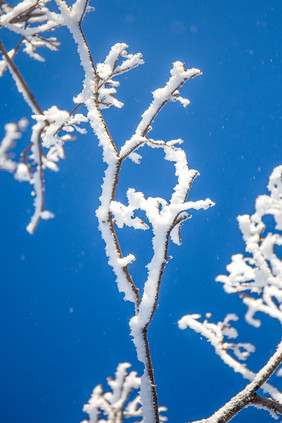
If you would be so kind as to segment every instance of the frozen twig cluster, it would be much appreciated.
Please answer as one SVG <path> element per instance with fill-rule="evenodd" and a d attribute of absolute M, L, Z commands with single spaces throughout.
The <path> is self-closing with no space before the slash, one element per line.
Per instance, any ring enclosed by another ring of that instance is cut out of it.
<path fill-rule="evenodd" d="M 233 255 L 231 264 L 227 266 L 228 275 L 220 275 L 215 280 L 224 284 L 224 288 L 227 293 L 237 293 L 248 308 L 245 318 L 247 323 L 258 328 L 262 322 L 254 317 L 255 313 L 260 312 L 276 319 L 282 324 L 282 261 L 277 254 L 276 246 L 282 246 L 282 237 L 281 233 L 282 227 L 282 166 L 278 166 L 273 171 L 269 179 L 268 189 L 271 194 L 259 196 L 256 200 L 255 207 L 255 212 L 252 216 L 246 215 L 238 217 L 239 226 L 246 244 L 247 258 L 241 254 Z M 181 329 L 189 328 L 205 337 L 214 348 L 217 355 L 236 372 L 241 374 L 245 379 L 252 381 L 249 388 L 255 380 L 259 381 L 259 388 L 272 398 L 266 398 L 258 396 L 255 389 L 251 388 L 251 394 L 247 388 L 240 393 L 241 409 L 245 406 L 254 405 L 268 410 L 275 419 L 282 411 L 282 393 L 266 381 L 277 369 L 282 361 L 282 343 L 279 344 L 276 354 L 277 358 L 276 365 L 269 374 L 261 371 L 257 374 L 250 370 L 241 361 L 246 360 L 250 354 L 255 351 L 255 347 L 248 343 L 229 343 L 224 338 L 235 339 L 238 335 L 237 330 L 230 325 L 230 321 L 235 321 L 239 318 L 234 314 L 228 314 L 222 322 L 212 323 L 207 320 L 212 316 L 209 312 L 203 322 L 199 321 L 201 316 L 197 314 L 183 316 L 178 323 Z M 201 422 L 227 422 L 239 411 L 236 397 L 208 419 L 202 420 Z M 262 219 L 266 216 L 272 216 L 275 224 L 268 230 Z M 266 366 L 272 361 L 273 356 Z M 280 375 L 279 371 L 275 374 Z"/>
<path fill-rule="evenodd" d="M 138 420 L 142 419 L 142 409 L 140 397 L 136 392 L 140 387 L 141 379 L 134 370 L 129 373 L 127 369 L 132 365 L 128 363 L 120 363 L 117 368 L 114 379 L 109 377 L 107 380 L 111 391 L 109 392 L 104 392 L 102 385 L 97 385 L 94 389 L 88 403 L 83 406 L 83 411 L 89 415 L 89 420 L 85 420 L 81 423 L 101 423 L 105 422 L 114 423 L 121 423 L 125 419 L 133 418 Z M 165 412 L 167 407 L 159 407 L 159 413 Z M 160 421 L 167 421 L 166 417 L 160 414 Z"/>

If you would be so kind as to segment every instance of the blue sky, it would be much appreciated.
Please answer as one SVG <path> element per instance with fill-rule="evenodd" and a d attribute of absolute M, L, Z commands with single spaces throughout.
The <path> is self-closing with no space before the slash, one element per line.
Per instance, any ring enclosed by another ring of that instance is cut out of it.
<path fill-rule="evenodd" d="M 281 164 L 281 18 L 282 6 L 280 1 L 188 0 L 161 1 L 95 0 L 95 11 L 86 17 L 84 28 L 95 62 L 103 61 L 111 46 L 118 41 L 129 44 L 129 52 L 143 52 L 145 64 L 121 77 L 117 97 L 126 104 L 123 109 L 105 110 L 104 116 L 119 147 L 133 134 L 142 114 L 152 99 L 151 91 L 164 85 L 168 78 L 172 61 L 183 60 L 187 66 L 203 69 L 203 75 L 187 83 L 181 94 L 192 102 L 185 110 L 178 104 L 169 104 L 154 121 L 152 134 L 157 139 L 183 138 L 190 167 L 201 172 L 191 190 L 190 199 L 196 200 L 210 197 L 217 205 L 212 209 L 196 212 L 182 228 L 182 246 L 170 246 L 169 254 L 173 256 L 165 271 L 158 309 L 149 333 L 160 405 L 167 405 L 169 421 L 178 423 L 207 417 L 246 385 L 244 380 L 224 365 L 205 341 L 191 331 L 179 331 L 176 323 L 183 314 L 212 312 L 215 320 L 221 320 L 229 312 L 236 312 L 240 317 L 239 324 L 240 340 L 256 343 L 257 351 L 249 361 L 250 368 L 258 370 L 274 351 L 282 329 L 276 321 L 265 318 L 260 329 L 249 328 L 243 319 L 245 308 L 236 296 L 228 296 L 213 279 L 224 272 L 232 254 L 243 252 L 244 246 L 236 221 L 237 214 L 252 213 L 256 196 L 265 193 L 269 176 L 274 166 Z M 129 361 L 141 375 L 141 369 L 129 333 L 128 323 L 133 311 L 118 292 L 112 271 L 108 266 L 95 215 L 98 204 L 104 167 L 97 141 L 88 127 L 88 134 L 66 145 L 66 159 L 60 163 L 60 173 L 46 173 L 46 206 L 57 216 L 52 221 L 41 222 L 34 236 L 24 231 L 33 210 L 29 184 L 16 182 L 10 174 L 0 173 L 1 200 L 0 205 L 1 220 L 0 257 L 1 290 L 0 409 L 1 420 L 8 422 L 75 423 L 85 418 L 81 409 L 96 384 L 105 382 L 107 376 L 113 375 L 118 362 Z M 66 30 L 60 29 L 57 36 L 62 43 L 59 52 L 43 52 L 47 62 L 37 63 L 20 53 L 16 61 L 43 110 L 55 104 L 62 109 L 72 110 L 72 97 L 80 92 L 82 85 L 82 72 L 74 45 Z M 169 197 L 175 181 L 172 164 L 163 160 L 161 152 L 144 149 L 142 164 L 124 163 L 117 199 L 123 199 L 128 186 L 142 191 L 147 195 Z M 151 234 L 125 229 L 118 231 L 125 253 L 134 252 L 138 261 L 131 266 L 137 285 L 141 288 L 146 275 L 145 265 L 151 254 Z M 1 80 L 1 136 L 5 124 L 30 114 L 7 72 Z M 266 412 L 248 409 L 235 418 L 234 422 L 272 422 Z M 8 49 L 14 45 L 15 38 L 4 31 L 2 37 Z M 28 130 L 25 139 L 19 142 L 19 152 L 28 140 Z M 275 382 L 282 389 L 281 378 Z"/>

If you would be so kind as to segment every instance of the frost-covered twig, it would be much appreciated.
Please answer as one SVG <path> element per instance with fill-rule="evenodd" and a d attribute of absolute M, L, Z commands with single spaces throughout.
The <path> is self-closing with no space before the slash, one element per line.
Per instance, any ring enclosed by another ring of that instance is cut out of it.
<path fill-rule="evenodd" d="M 22 75 L 17 67 L 11 59 L 4 46 L 1 40 L 0 41 L 0 50 L 7 65 L 16 84 L 18 90 L 23 96 L 26 102 L 29 106 L 31 108 L 32 112 L 38 114 L 42 114 L 42 110 L 28 86 Z"/>
<path fill-rule="evenodd" d="M 278 346 L 276 351 L 266 364 L 256 375 L 253 381 L 246 386 L 242 391 L 235 396 L 221 408 L 209 418 L 193 422 L 194 423 L 226 423 L 229 421 L 244 408 L 249 405 L 253 405 L 259 408 L 267 409 L 273 417 L 277 418 L 279 413 L 280 415 L 282 405 L 272 400 L 267 399 L 259 397 L 256 393 L 274 372 L 282 361 L 282 340 Z"/>
<path fill-rule="evenodd" d="M 141 53 L 133 54 L 128 54 L 126 50 L 129 46 L 124 43 L 116 43 L 111 49 L 103 64 L 102 62 L 97 64 L 98 86 L 98 98 L 100 109 L 108 108 L 114 106 L 120 108 L 124 105 L 113 96 L 116 92 L 115 87 L 119 87 L 119 82 L 114 80 L 115 77 L 124 73 L 144 63 Z M 123 60 L 121 64 L 119 64 L 119 59 Z"/>
<path fill-rule="evenodd" d="M 89 417 L 89 423 L 97 423 L 104 420 L 100 420 L 100 416 L 105 417 L 107 422 L 114 423 L 122 422 L 124 417 L 142 417 L 140 398 L 137 394 L 133 400 L 129 401 L 129 397 L 132 391 L 139 389 L 140 383 L 141 381 L 136 372 L 132 371 L 128 373 L 127 369 L 132 366 L 128 363 L 120 363 L 117 368 L 115 376 L 115 379 L 109 378 L 107 380 L 112 392 L 108 392 L 104 393 L 102 385 L 97 385 L 94 389 L 90 399 L 88 403 L 84 405 L 83 410 Z M 86 423 L 85 419 L 82 423 Z"/>
<path fill-rule="evenodd" d="M 23 41 L 23 38 L 21 38 L 21 39 L 15 48 L 11 50 L 8 52 L 7 53 L 10 59 L 13 60 L 21 45 Z M 1 59 L 3 60 L 0 60 L 0 76 L 1 78 L 8 67 L 6 62 L 5 59 Z"/>
<path fill-rule="evenodd" d="M 127 369 L 132 365 L 129 363 L 120 363 L 117 368 L 114 379 L 109 377 L 107 380 L 112 391 L 104 393 L 102 385 L 97 385 L 93 391 L 90 399 L 87 404 L 84 404 L 83 411 L 89 415 L 89 420 L 85 420 L 81 423 L 97 423 L 101 422 L 116 423 L 122 423 L 123 419 L 132 418 L 142 419 L 142 407 L 140 397 L 136 392 L 135 397 L 132 398 L 132 392 L 138 390 L 140 386 L 141 379 L 134 370 L 129 373 Z M 166 407 L 159 407 L 160 421 L 166 421 L 167 419 L 161 413 L 166 411 Z"/>
<path fill-rule="evenodd" d="M 251 402 L 252 403 L 250 404 L 259 409 L 263 409 L 269 412 L 272 417 L 276 419 L 281 415 L 282 415 L 282 405 L 270 398 L 266 398 L 256 394 L 254 394 Z"/>
<path fill-rule="evenodd" d="M 153 101 L 149 107 L 144 113 L 140 122 L 133 136 L 124 145 L 121 149 L 120 154 L 122 160 L 135 151 L 140 146 L 146 143 L 147 139 L 146 137 L 151 128 L 151 124 L 162 108 L 166 103 L 179 100 L 185 108 L 189 104 L 189 100 L 183 98 L 179 96 L 179 89 L 187 80 L 195 77 L 201 74 L 201 70 L 193 68 L 186 70 L 183 62 L 178 61 L 173 64 L 173 68 L 170 70 L 171 76 L 165 87 L 158 89 L 153 92 Z"/>
<path fill-rule="evenodd" d="M 232 256 L 232 261 L 227 267 L 228 275 L 219 275 L 216 280 L 224 284 L 224 290 L 228 293 L 238 293 L 241 297 L 243 302 L 248 308 L 245 318 L 248 323 L 256 327 L 260 326 L 260 320 L 253 317 L 258 311 L 266 314 L 282 323 L 282 260 L 277 256 L 276 246 L 282 246 L 282 236 L 280 231 L 282 230 L 282 166 L 278 166 L 273 171 L 270 177 L 268 187 L 271 195 L 262 195 L 257 198 L 255 206 L 256 211 L 252 216 L 244 215 L 238 217 L 239 226 L 246 244 L 246 251 L 252 257 L 245 257 L 241 254 Z M 276 233 L 269 232 L 264 236 L 266 227 L 263 221 L 263 217 L 268 215 L 272 216 L 275 222 Z M 245 294 L 246 290 L 250 293 Z"/>

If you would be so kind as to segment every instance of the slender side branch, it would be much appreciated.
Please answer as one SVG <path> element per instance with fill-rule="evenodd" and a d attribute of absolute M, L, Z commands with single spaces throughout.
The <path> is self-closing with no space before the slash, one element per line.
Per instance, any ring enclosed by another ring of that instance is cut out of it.
<path fill-rule="evenodd" d="M 23 36 L 21 39 L 15 48 L 16 49 L 14 49 L 8 53 L 9 52 L 6 52 L 7 56 L 11 59 L 11 61 L 13 60 L 21 45 L 24 39 Z M 7 65 L 7 61 L 5 60 L 2 61 L 3 65 L 4 66 L 0 66 L 0 78 L 3 75 L 8 66 Z M 1 50 L 2 52 L 3 54 L 3 50 Z M 1 43 L 1 39 L 0 41 Z M 3 44 L 2 45 L 3 47 Z"/>
<path fill-rule="evenodd" d="M 232 419 L 235 415 L 245 407 L 252 404 L 258 404 L 260 400 L 258 399 L 261 397 L 254 396 L 256 392 L 268 379 L 274 372 L 282 361 L 282 340 L 278 346 L 276 351 L 267 363 L 257 374 L 252 382 L 246 386 L 246 388 L 240 392 L 209 418 L 198 421 L 192 423 L 226 423 Z M 269 409 L 266 405 L 275 404 L 265 399 L 262 405 Z M 276 406 L 275 412 L 281 412 L 281 405 L 275 402 Z"/>
<path fill-rule="evenodd" d="M 45 6 L 48 0 L 35 1 L 31 3 L 30 0 L 23 0 L 14 7 L 10 7 L 8 11 L 0 16 L 0 27 L 4 27 L 15 33 L 20 35 L 29 41 L 32 36 L 38 37 L 38 34 L 47 32 L 53 30 L 61 25 L 61 16 L 54 12 L 52 12 Z M 45 22 L 36 26 L 29 26 L 29 19 L 39 18 L 39 23 L 42 19 Z"/>
<path fill-rule="evenodd" d="M 130 140 L 125 143 L 120 152 L 121 159 L 123 160 L 134 151 L 146 142 L 146 136 L 150 129 L 153 121 L 165 105 L 166 104 L 171 101 L 180 101 L 185 107 L 189 104 L 189 100 L 185 100 L 179 97 L 179 89 L 187 80 L 202 74 L 201 70 L 193 68 L 186 70 L 183 62 L 175 62 L 171 71 L 171 77 L 165 87 L 158 89 L 153 92 L 153 101 L 149 107 L 144 113 L 135 133 Z"/>
<path fill-rule="evenodd" d="M 34 114 L 43 114 L 43 112 L 41 108 L 29 88 L 23 77 L 14 63 L 10 58 L 1 40 L 0 41 L 0 51 L 1 51 L 9 69 L 14 80 L 17 86 L 18 90 L 23 96 L 25 100 L 30 107 Z"/>
<path fill-rule="evenodd" d="M 270 398 L 265 398 L 259 395 L 255 394 L 254 393 L 251 405 L 253 405 L 258 408 L 262 408 L 268 411 L 275 418 L 277 418 L 279 414 L 282 415 L 282 404 L 281 404 L 274 400 Z"/>

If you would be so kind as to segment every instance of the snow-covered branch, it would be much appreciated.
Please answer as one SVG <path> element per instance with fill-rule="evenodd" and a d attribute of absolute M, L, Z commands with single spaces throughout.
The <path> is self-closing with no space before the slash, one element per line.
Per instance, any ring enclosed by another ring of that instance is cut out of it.
<path fill-rule="evenodd" d="M 132 371 L 129 374 L 127 370 L 132 365 L 128 363 L 120 363 L 117 368 L 114 379 L 110 378 L 107 379 L 108 384 L 112 391 L 104 393 L 102 385 L 97 385 L 94 389 L 88 403 L 84 405 L 83 410 L 89 417 L 89 423 L 97 423 L 102 421 L 106 421 L 112 423 L 122 422 L 124 417 L 134 417 L 138 418 L 142 417 L 142 413 L 139 395 L 137 393 L 134 399 L 129 402 L 129 397 L 132 391 L 139 389 L 141 381 L 136 372 Z M 105 418 L 101 421 L 100 416 Z M 88 422 L 85 419 L 83 423 Z"/>

